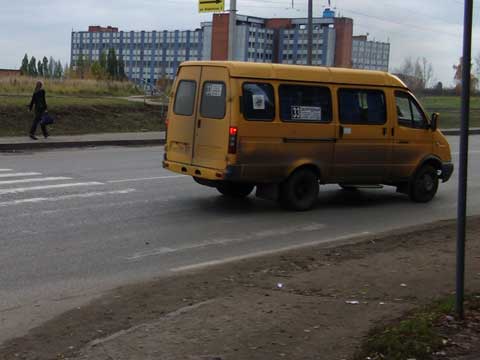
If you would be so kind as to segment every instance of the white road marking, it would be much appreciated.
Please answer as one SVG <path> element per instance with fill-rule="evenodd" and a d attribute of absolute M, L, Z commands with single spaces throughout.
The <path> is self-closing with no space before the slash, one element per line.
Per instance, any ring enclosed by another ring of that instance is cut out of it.
<path fill-rule="evenodd" d="M 68 177 L 46 177 L 44 178 L 34 178 L 28 179 L 14 180 L 0 181 L 0 185 L 14 184 L 19 183 L 24 183 L 39 182 L 58 181 L 68 180 L 72 180 L 72 178 Z"/>
<path fill-rule="evenodd" d="M 27 172 L 23 173 L 16 173 L 0 174 L 0 178 L 15 177 L 20 177 L 33 176 L 42 175 L 41 173 L 35 172 Z"/>
<path fill-rule="evenodd" d="M 0 172 L 7 172 L 12 171 L 12 169 L 0 169 Z"/>
<path fill-rule="evenodd" d="M 169 269 L 173 272 L 178 272 L 189 271 L 198 269 L 242 260 L 252 258 L 275 254 L 287 251 L 299 249 L 333 242 L 338 241 L 346 241 L 348 240 L 366 236 L 372 234 L 369 232 L 360 232 L 362 233 L 351 234 L 330 239 L 320 240 L 309 242 L 301 244 L 288 246 L 275 249 L 262 251 L 245 255 L 230 257 L 220 260 L 216 260 L 183 266 Z"/>
<path fill-rule="evenodd" d="M 137 261 L 144 258 L 154 256 L 163 255 L 169 253 L 198 249 L 214 245 L 219 245 L 221 246 L 233 243 L 239 243 L 251 240 L 259 240 L 271 237 L 286 235 L 303 232 L 311 232 L 320 230 L 325 228 L 326 224 L 309 224 L 311 225 L 294 226 L 277 229 L 259 231 L 245 234 L 243 236 L 227 238 L 219 238 L 206 241 L 196 244 L 173 248 L 163 247 L 133 254 L 132 256 L 124 258 L 129 261 Z"/>
<path fill-rule="evenodd" d="M 104 185 L 104 183 L 98 182 L 85 182 L 83 183 L 75 183 L 59 184 L 53 185 L 39 186 L 20 188 L 4 189 L 0 189 L 0 195 L 16 193 L 21 193 L 31 191 L 41 190 L 54 189 L 64 188 L 77 187 L 96 186 L 100 185 Z"/>
<path fill-rule="evenodd" d="M 113 191 L 103 192 L 92 192 L 88 193 L 76 194 L 65 195 L 54 197 L 45 197 L 33 198 L 17 200 L 2 202 L 0 202 L 0 207 L 16 205 L 31 203 L 48 202 L 53 202 L 73 199 L 80 198 L 88 198 L 104 196 L 109 195 L 114 195 L 127 194 L 136 191 L 136 189 L 126 189 L 124 190 Z"/>
<path fill-rule="evenodd" d="M 108 183 L 118 183 L 129 182 L 144 181 L 151 180 L 170 179 L 177 178 L 188 177 L 185 175 L 180 175 L 176 176 L 167 176 L 157 177 L 137 178 L 132 179 L 112 180 L 106 182 Z"/>

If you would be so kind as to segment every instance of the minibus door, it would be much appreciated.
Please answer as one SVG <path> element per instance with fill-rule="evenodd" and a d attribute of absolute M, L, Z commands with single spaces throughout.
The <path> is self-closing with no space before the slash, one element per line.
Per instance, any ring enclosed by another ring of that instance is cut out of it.
<path fill-rule="evenodd" d="M 168 149 L 168 160 L 186 164 L 192 164 L 193 148 L 195 134 L 196 112 L 196 105 L 198 102 L 200 84 L 201 66 L 185 66 L 180 68 L 177 81 L 173 93 L 176 95 L 171 99 L 169 107 L 174 111 L 170 111 L 168 129 L 167 143 Z"/>
<path fill-rule="evenodd" d="M 338 137 L 335 147 L 334 176 L 337 181 L 349 184 L 375 183 L 382 183 L 389 174 L 392 148 L 392 138 L 387 115 L 386 97 L 383 91 L 366 89 L 340 89 L 338 93 L 339 105 L 339 122 Z"/>
<path fill-rule="evenodd" d="M 225 169 L 228 149 L 228 141 L 230 121 L 230 116 L 229 87 L 228 89 L 229 75 L 227 69 L 222 67 L 203 66 L 201 76 L 201 85 L 199 89 L 199 97 L 195 128 L 195 132 L 193 158 L 192 165 L 216 169 Z"/>

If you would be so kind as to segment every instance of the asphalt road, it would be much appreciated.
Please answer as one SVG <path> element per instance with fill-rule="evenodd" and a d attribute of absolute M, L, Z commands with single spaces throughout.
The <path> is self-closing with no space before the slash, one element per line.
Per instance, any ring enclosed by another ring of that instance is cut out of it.
<path fill-rule="evenodd" d="M 177 176 L 160 168 L 164 150 L 160 147 L 145 148 L 110 148 L 7 154 L 0 154 L 0 342 L 18 335 L 61 312 L 81 304 L 119 285 L 145 280 L 206 263 L 222 261 L 304 244 L 336 240 L 455 217 L 456 212 L 457 172 L 449 183 L 442 185 L 435 200 L 427 204 L 416 204 L 389 188 L 352 193 L 343 191 L 334 185 L 322 187 L 317 208 L 311 212 L 297 213 L 283 211 L 274 203 L 254 198 L 234 202 L 223 199 L 215 190 L 200 186 L 187 177 Z M 480 136 L 471 138 L 469 214 L 479 214 Z M 450 141 L 457 162 L 458 138 L 452 137 Z"/>

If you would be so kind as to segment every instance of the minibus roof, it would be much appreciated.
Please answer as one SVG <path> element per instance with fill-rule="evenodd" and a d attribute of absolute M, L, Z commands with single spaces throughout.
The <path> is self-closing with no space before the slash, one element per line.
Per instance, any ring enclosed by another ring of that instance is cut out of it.
<path fill-rule="evenodd" d="M 186 66 L 210 66 L 223 67 L 228 69 L 231 77 L 294 81 L 313 82 L 360 85 L 382 86 L 406 88 L 408 87 L 397 77 L 387 72 L 355 69 L 314 66 L 291 65 L 279 64 L 226 61 L 188 61 L 181 64 L 181 67 Z"/>

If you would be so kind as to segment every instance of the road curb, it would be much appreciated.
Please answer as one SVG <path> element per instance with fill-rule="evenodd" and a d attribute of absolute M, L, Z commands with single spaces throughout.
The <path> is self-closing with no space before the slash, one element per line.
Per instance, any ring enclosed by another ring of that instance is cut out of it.
<path fill-rule="evenodd" d="M 46 141 L 34 142 L 34 141 L 22 143 L 0 143 L 0 152 L 28 150 L 55 149 L 90 147 L 117 146 L 156 146 L 165 145 L 165 139 L 122 139 L 118 140 L 103 140 L 81 141 L 64 141 L 50 142 Z M 441 132 L 448 136 L 460 136 L 460 129 L 446 129 Z M 474 128 L 469 131 L 469 135 L 480 135 L 480 128 Z"/>
<path fill-rule="evenodd" d="M 50 142 L 34 142 L 22 143 L 0 144 L 0 151 L 2 152 L 26 150 L 51 149 L 60 149 L 71 148 L 88 147 L 111 146 L 157 146 L 166 144 L 164 139 L 144 139 L 140 140 L 136 140 L 107 140 L 85 141 Z"/>

